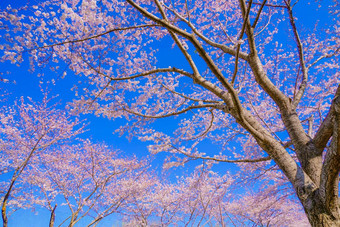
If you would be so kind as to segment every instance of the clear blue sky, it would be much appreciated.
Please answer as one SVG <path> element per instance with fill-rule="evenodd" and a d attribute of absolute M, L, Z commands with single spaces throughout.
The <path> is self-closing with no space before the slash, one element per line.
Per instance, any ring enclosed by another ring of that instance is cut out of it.
<path fill-rule="evenodd" d="M 72 100 L 73 92 L 69 90 L 79 79 L 69 74 L 65 79 L 61 79 L 59 75 L 50 72 L 46 69 L 38 70 L 34 72 L 29 72 L 28 58 L 24 62 L 20 67 L 8 63 L 8 62 L 0 64 L 0 73 L 4 73 L 1 77 L 9 79 L 9 83 L 0 83 L 0 88 L 7 90 L 9 94 L 6 98 L 0 105 L 9 104 L 21 96 L 25 97 L 29 96 L 36 100 L 42 99 L 42 95 L 39 87 L 51 89 L 51 95 L 59 94 L 58 99 L 63 105 Z M 121 150 L 126 154 L 134 154 L 141 157 L 148 155 L 146 144 L 141 142 L 136 139 L 129 141 L 125 136 L 121 137 L 113 133 L 125 120 L 121 120 L 111 121 L 106 119 L 93 117 L 92 115 L 86 115 L 85 117 L 90 123 L 88 127 L 89 131 L 82 136 L 89 137 L 96 141 L 104 141 L 108 144 L 116 148 Z M 37 210 L 40 215 L 36 215 L 29 210 L 20 210 L 10 220 L 10 226 L 26 227 L 33 226 L 46 226 L 46 220 L 48 220 L 49 213 L 43 210 Z M 296 8 L 296 15 L 299 15 L 298 26 L 302 28 L 302 24 L 315 24 L 316 20 L 321 20 L 319 24 L 328 23 L 330 18 L 326 17 L 325 11 L 319 11 L 314 8 L 310 9 L 305 4 L 309 1 L 300 1 Z M 164 46 L 157 48 L 165 48 L 167 51 L 160 51 L 158 58 L 160 65 L 167 67 L 169 61 L 176 66 L 185 60 L 177 49 L 168 49 L 172 45 L 167 43 L 168 47 Z M 0 5 L 0 10 L 10 4 L 14 7 L 26 1 L 10 0 L 1 0 Z M 152 165 L 160 168 L 166 154 L 158 154 Z M 191 171 L 195 163 L 193 163 L 173 171 L 174 174 L 181 174 L 182 171 Z M 174 122 L 170 119 L 158 121 L 159 127 L 167 127 Z M 39 82 L 41 78 L 36 77 L 38 73 L 45 73 L 44 84 Z M 56 79 L 56 85 L 52 85 L 46 82 L 52 77 Z M 225 171 L 226 164 L 221 164 L 216 170 Z M 319 1 L 323 4 L 328 4 L 328 1 Z M 102 224 L 98 226 L 107 226 Z M 5 73 L 10 72 L 10 74 Z"/>

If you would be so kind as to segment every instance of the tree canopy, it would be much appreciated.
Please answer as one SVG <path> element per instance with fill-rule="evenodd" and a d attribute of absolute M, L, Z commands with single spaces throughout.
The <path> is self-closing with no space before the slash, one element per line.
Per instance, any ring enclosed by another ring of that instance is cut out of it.
<path fill-rule="evenodd" d="M 244 202 L 238 206 L 251 207 L 252 200 L 267 203 L 263 196 L 279 201 L 283 198 L 291 204 L 298 198 L 312 226 L 340 226 L 339 198 L 340 144 L 340 85 L 339 58 L 340 42 L 339 3 L 335 1 L 310 2 L 307 6 L 304 2 L 285 0 L 265 0 L 261 2 L 240 0 L 216 0 L 212 1 L 166 0 L 141 1 L 125 0 L 53 0 L 35 4 L 31 3 L 19 7 L 9 6 L 0 14 L 1 44 L 1 59 L 4 64 L 19 64 L 29 59 L 31 70 L 44 69 L 44 74 L 56 72 L 64 77 L 76 77 L 79 82 L 73 84 L 74 97 L 67 110 L 73 114 L 91 113 L 97 116 L 113 119 L 124 118 L 127 122 L 116 131 L 148 142 L 148 149 L 154 155 L 164 151 L 169 154 L 164 166 L 168 168 L 185 164 L 193 160 L 203 160 L 209 169 L 215 162 L 230 168 L 237 165 L 237 171 L 233 177 L 235 186 L 256 183 L 259 189 L 257 194 L 243 197 Z M 233 218 L 226 218 L 228 211 L 216 219 L 222 226 L 226 225 L 223 219 L 238 220 L 236 215 L 251 217 L 238 207 L 239 211 Z M 211 187 L 213 176 L 201 174 Z M 163 128 L 158 125 L 164 118 L 169 124 Z M 137 198 L 136 203 L 142 202 L 144 198 Z M 92 152 L 86 150 L 87 158 Z M 195 187 L 185 186 L 194 191 Z M 139 222 L 146 226 L 151 223 Z M 107 173 L 101 180 L 111 175 Z M 318 18 L 308 17 L 314 14 Z M 266 224 L 254 221 L 258 225 Z"/>

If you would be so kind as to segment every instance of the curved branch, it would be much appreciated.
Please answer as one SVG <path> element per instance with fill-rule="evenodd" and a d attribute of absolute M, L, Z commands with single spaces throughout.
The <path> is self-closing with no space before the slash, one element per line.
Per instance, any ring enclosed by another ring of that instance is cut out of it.
<path fill-rule="evenodd" d="M 131 0 L 126 1 L 133 6 L 145 16 L 151 20 L 162 25 L 167 28 L 176 43 L 184 54 L 194 71 L 194 75 L 198 77 L 199 73 L 191 57 L 185 50 L 179 40 L 174 33 L 176 33 L 186 38 L 192 42 L 196 49 L 199 54 L 207 64 L 210 69 L 217 78 L 222 84 L 230 93 L 232 97 L 231 101 L 229 97 L 222 99 L 230 106 L 236 105 L 237 112 L 239 116 L 250 129 L 261 138 L 261 135 L 256 132 L 244 119 L 242 113 L 242 107 L 236 91 L 234 89 L 229 83 L 218 68 L 210 57 L 206 52 L 197 39 L 191 34 L 169 23 L 163 10 L 158 0 L 155 1 L 164 19 L 161 19 L 150 13 L 145 9 L 140 6 Z M 219 95 L 219 97 L 224 94 L 223 93 Z"/>
<path fill-rule="evenodd" d="M 197 39 L 193 35 L 186 38 L 195 46 L 197 51 L 202 58 L 206 63 L 212 72 L 221 83 L 229 92 L 231 96 L 231 101 L 230 98 L 224 99 L 230 107 L 235 107 L 233 114 L 234 117 L 238 119 L 243 126 L 252 133 L 252 135 L 262 140 L 264 136 L 256 130 L 253 125 L 246 120 L 244 114 L 244 110 L 239 99 L 238 95 L 236 91 L 233 87 L 226 79 L 208 54 L 204 49 Z M 168 29 L 175 41 L 182 51 L 186 56 L 188 60 L 192 61 L 191 57 L 183 47 L 183 46 L 175 35 Z M 165 21 L 168 21 L 159 1 L 155 0 L 156 3 Z M 246 23 L 247 19 L 246 18 L 244 25 L 244 27 Z M 242 35 L 243 31 L 241 34 Z"/>
<path fill-rule="evenodd" d="M 233 160 L 223 159 L 212 157 L 199 157 L 199 159 L 211 160 L 220 162 L 233 163 L 252 163 L 263 162 L 272 160 L 272 158 L 268 156 L 266 157 L 254 159 L 241 159 Z"/>
<path fill-rule="evenodd" d="M 207 108 L 209 107 L 212 108 L 220 109 L 224 107 L 222 105 L 210 104 L 204 104 L 202 105 L 190 106 L 180 111 L 175 112 L 162 115 L 148 115 L 136 112 L 130 109 L 123 108 L 121 109 L 127 112 L 141 117 L 148 118 L 156 119 L 160 118 L 164 118 L 172 116 L 175 116 L 189 111 L 194 109 Z"/>
<path fill-rule="evenodd" d="M 42 46 L 35 48 L 30 49 L 29 51 L 33 50 L 46 48 L 63 45 L 87 41 L 88 40 L 95 39 L 113 32 L 119 31 L 123 31 L 128 30 L 149 27 L 155 27 L 160 25 L 154 24 L 143 24 L 145 25 L 140 25 L 132 26 L 128 27 L 111 29 L 105 32 L 82 39 L 72 40 L 62 42 L 49 45 Z"/>
<path fill-rule="evenodd" d="M 175 68 L 177 67 L 161 68 L 151 70 L 138 74 L 132 76 L 122 77 L 112 77 L 106 74 L 95 68 L 81 56 L 82 60 L 93 70 L 98 74 L 103 76 L 111 80 L 112 81 L 117 81 L 128 80 L 137 78 L 150 75 L 153 74 L 167 72 L 175 72 L 186 76 L 190 78 L 194 78 L 193 74 L 190 73 L 181 69 Z"/>
<path fill-rule="evenodd" d="M 335 53 L 329 54 L 325 54 L 320 57 L 313 62 L 307 66 L 307 70 L 308 69 L 312 67 L 320 61 L 324 59 L 330 58 L 338 54 L 339 51 L 340 53 L 340 47 L 338 48 L 333 52 Z"/>
<path fill-rule="evenodd" d="M 267 1 L 268 0 L 264 0 L 261 5 L 256 17 L 253 23 L 252 28 L 255 28 L 259 19 L 264 6 L 265 6 L 265 5 Z"/>
<path fill-rule="evenodd" d="M 243 159 L 231 160 L 215 157 L 211 157 L 207 156 L 203 157 L 203 156 L 192 155 L 182 151 L 173 145 L 171 144 L 169 145 L 180 153 L 186 156 L 195 160 L 199 159 L 216 161 L 220 162 L 233 163 L 251 163 L 262 162 L 272 160 L 272 158 L 268 156 L 269 157 L 265 157 L 254 159 Z"/>
<path fill-rule="evenodd" d="M 198 83 L 206 88 L 222 99 L 227 104 L 227 108 L 222 110 L 232 115 L 242 127 L 252 134 L 260 146 L 272 157 L 292 183 L 297 191 L 300 199 L 304 200 L 316 189 L 316 185 L 306 173 L 299 167 L 295 161 L 286 150 L 254 117 L 248 110 L 243 108 L 239 99 L 237 92 L 226 79 L 220 70 L 208 54 L 194 34 L 189 33 L 169 23 L 166 18 L 161 19 L 152 14 L 132 0 L 125 0 L 146 17 L 155 22 L 165 27 L 174 39 L 189 63 L 193 70 L 194 78 L 194 82 Z M 299 123 L 295 128 L 294 123 L 298 122 L 299 120 L 296 114 L 290 112 L 291 108 L 290 100 L 270 81 L 265 72 L 262 64 L 257 53 L 255 41 L 252 29 L 248 18 L 246 22 L 246 32 L 250 49 L 250 53 L 247 59 L 255 75 L 255 79 L 260 85 L 278 105 L 287 119 L 285 121 L 290 129 L 292 127 L 290 131 L 293 136 L 302 134 L 302 140 L 299 136 L 293 137 L 294 145 L 306 144 L 304 140 L 307 136 L 304 137 L 303 127 Z M 193 44 L 201 58 L 205 61 L 210 70 L 228 92 L 225 91 L 201 77 L 189 53 L 185 50 L 176 36 L 176 34 L 181 36 L 189 40 Z M 243 15 L 245 17 L 246 11 L 245 0 L 239 0 Z"/>
<path fill-rule="evenodd" d="M 207 135 L 209 131 L 212 127 L 213 126 L 214 118 L 213 109 L 210 110 L 211 115 L 211 119 L 208 127 L 200 134 L 192 138 L 187 139 L 189 140 L 195 140 L 202 137 Z"/>
<path fill-rule="evenodd" d="M 161 86 L 170 92 L 179 96 L 185 99 L 190 100 L 195 102 L 212 103 L 219 104 L 223 104 L 219 101 L 209 100 L 200 99 L 197 99 L 193 98 L 181 93 L 177 92 L 173 90 L 172 90 L 165 85 L 163 84 L 161 84 Z"/>
<path fill-rule="evenodd" d="M 338 199 L 339 176 L 340 168 L 340 96 L 338 95 L 333 99 L 334 111 L 334 121 L 333 134 L 331 144 L 326 154 L 325 160 L 323 166 L 321 176 L 320 190 L 321 196 L 326 207 L 330 213 L 338 217 L 340 211 Z"/>
<path fill-rule="evenodd" d="M 327 144 L 333 133 L 333 129 L 334 123 L 333 121 L 335 112 L 334 101 L 331 105 L 330 109 L 326 117 L 320 126 L 313 139 L 314 140 L 312 140 L 316 147 L 319 153 L 321 154 L 325 148 Z M 340 85 L 339 85 L 335 94 L 335 98 L 337 96 L 340 96 Z"/>
<path fill-rule="evenodd" d="M 183 17 L 174 10 L 164 5 L 166 8 L 172 12 L 189 26 L 196 35 L 208 44 L 214 47 L 221 49 L 223 52 L 231 55 L 234 56 L 238 55 L 241 59 L 246 60 L 247 60 L 248 55 L 245 53 L 238 50 L 239 51 L 235 51 L 235 49 L 219 43 L 217 43 L 211 40 L 205 36 L 200 32 L 196 29 L 196 28 L 190 21 Z M 229 38 L 228 34 L 227 37 Z"/>
<path fill-rule="evenodd" d="M 309 176 L 313 182 L 311 188 L 315 189 L 315 182 L 318 182 L 320 178 L 320 169 L 317 167 L 321 166 L 320 160 L 323 160 L 319 157 L 315 159 L 314 155 L 314 150 L 309 148 L 310 138 L 305 131 L 297 114 L 294 107 L 291 102 L 291 99 L 288 97 L 277 87 L 273 83 L 268 77 L 264 69 L 261 61 L 258 55 L 252 27 L 251 28 L 249 19 L 246 26 L 246 32 L 248 39 L 248 44 L 251 51 L 249 55 L 249 64 L 251 67 L 256 81 L 261 87 L 271 98 L 276 104 L 280 110 L 282 120 L 294 145 L 297 156 L 303 169 L 298 169 L 302 178 L 303 178 L 305 174 Z M 244 18 L 246 15 L 246 5 L 244 0 L 239 0 L 242 12 Z M 302 88 L 300 92 L 304 91 Z"/>
<path fill-rule="evenodd" d="M 135 2 L 131 0 L 126 0 L 127 2 L 141 13 L 146 17 L 155 22 L 161 25 L 175 33 L 187 38 L 191 37 L 192 35 L 184 30 L 177 27 L 169 23 L 164 19 L 161 19 L 153 14 L 149 12 L 145 9 L 139 5 Z"/>
<path fill-rule="evenodd" d="M 264 4 L 264 6 L 276 8 L 288 8 L 286 6 L 282 5 L 267 4 Z M 261 5 L 264 3 L 252 3 L 255 5 Z"/>
<path fill-rule="evenodd" d="M 306 66 L 304 58 L 303 47 L 298 32 L 293 15 L 292 8 L 291 6 L 287 4 L 287 8 L 289 16 L 290 23 L 292 27 L 296 43 L 298 50 L 300 65 L 303 75 L 302 81 L 299 89 L 294 98 L 293 103 L 292 101 L 292 106 L 294 109 L 297 108 L 298 105 L 304 93 L 306 86 L 307 88 L 308 74 L 308 69 Z"/>
<path fill-rule="evenodd" d="M 280 108 L 281 110 L 289 108 L 290 104 L 289 98 L 280 91 L 272 82 L 268 77 L 258 56 L 257 51 L 253 30 L 252 26 L 251 28 L 249 17 L 245 22 L 245 26 L 246 30 L 245 30 L 250 51 L 250 53 L 248 57 L 248 61 L 251 68 L 254 74 L 256 82 L 260 85 L 265 92 L 271 97 Z M 243 17 L 246 18 L 247 8 L 244 0 L 239 0 L 239 2 Z"/>
<path fill-rule="evenodd" d="M 207 89 L 223 100 L 230 108 L 234 106 L 232 100 L 231 100 L 229 95 L 223 90 L 214 84 L 208 81 L 201 76 L 197 67 L 194 61 L 191 56 L 184 47 L 183 45 L 175 33 L 175 32 L 168 28 L 167 28 L 171 36 L 185 57 L 191 67 L 193 71 L 193 77 L 194 83 L 196 83 Z M 156 1 L 158 7 L 166 22 L 168 21 L 164 11 L 161 6 L 159 2 L 160 1 Z M 186 38 L 192 41 L 192 37 L 191 36 Z"/>
<path fill-rule="evenodd" d="M 245 30 L 246 24 L 248 20 L 251 7 L 252 1 L 253 0 L 250 0 L 248 4 L 247 12 L 245 17 L 243 23 L 240 35 L 238 39 L 237 50 L 236 49 L 235 62 L 235 66 L 233 75 L 231 83 L 233 86 L 236 79 L 238 68 L 239 52 L 240 54 L 241 43 L 240 41 L 242 40 Z"/>
<path fill-rule="evenodd" d="M 193 36 L 192 36 L 188 38 L 195 47 L 198 53 L 201 57 L 206 63 L 211 71 L 220 82 L 228 91 L 230 95 L 227 100 L 225 100 L 227 104 L 230 108 L 234 109 L 233 113 L 232 113 L 234 117 L 238 119 L 238 120 L 243 126 L 244 127 L 251 132 L 253 136 L 258 138 L 262 140 L 263 138 L 263 134 L 259 133 L 253 126 L 252 124 L 245 119 L 245 111 L 240 102 L 237 92 L 233 87 L 227 80 L 211 58 L 205 50 L 197 39 Z M 230 101 L 230 97 L 231 95 L 231 99 Z"/>

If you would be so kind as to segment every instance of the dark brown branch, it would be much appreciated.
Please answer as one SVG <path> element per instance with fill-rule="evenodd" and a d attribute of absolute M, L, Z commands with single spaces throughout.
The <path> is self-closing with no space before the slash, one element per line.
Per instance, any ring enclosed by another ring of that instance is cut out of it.
<path fill-rule="evenodd" d="M 252 132 L 252 134 L 259 138 L 263 138 L 263 135 L 257 132 L 244 118 L 243 113 L 243 109 L 242 107 L 236 91 L 226 79 L 210 57 L 206 52 L 199 42 L 195 37 L 195 36 L 169 23 L 163 10 L 158 0 L 155 1 L 163 17 L 163 20 L 150 13 L 145 9 L 140 6 L 132 0 L 127 0 L 127 2 L 133 6 L 145 16 L 157 23 L 167 28 L 171 35 L 175 40 L 178 46 L 181 46 L 179 41 L 177 37 L 172 33 L 177 33 L 182 36 L 188 39 L 195 47 L 197 51 L 204 61 L 205 61 L 212 72 L 217 78 L 221 83 L 227 89 L 231 95 L 232 99 L 232 103 L 230 103 L 230 98 L 226 99 L 228 106 L 236 106 L 237 117 L 242 121 L 246 128 Z M 183 53 L 186 53 L 186 55 L 190 55 L 187 52 L 182 50 Z M 188 60 L 192 60 L 190 56 L 190 58 L 186 56 Z"/>
<path fill-rule="evenodd" d="M 207 108 L 209 107 L 212 108 L 220 109 L 224 107 L 219 105 L 213 104 L 201 104 L 203 105 L 190 106 L 182 110 L 176 112 L 160 115 L 148 115 L 136 112 L 132 110 L 125 108 L 123 108 L 121 109 L 127 112 L 141 117 L 148 118 L 153 118 L 155 119 L 160 118 L 164 118 L 172 116 L 175 116 L 189 111 L 194 109 Z"/>
<path fill-rule="evenodd" d="M 267 7 L 280 8 L 288 8 L 286 6 L 282 5 L 267 4 L 263 5 Z M 261 5 L 264 3 L 259 3 L 253 2 L 254 5 Z"/>
<path fill-rule="evenodd" d="M 141 13 L 146 17 L 173 32 L 187 38 L 191 37 L 192 35 L 186 31 L 175 26 L 169 23 L 168 22 L 166 19 L 161 19 L 153 14 L 149 12 L 145 9 L 139 5 L 135 2 L 131 0 L 126 0 L 127 2 Z"/>
<path fill-rule="evenodd" d="M 325 59 L 330 58 L 336 55 L 340 52 L 340 47 L 336 49 L 333 53 L 329 54 L 325 54 L 320 57 L 313 62 L 307 66 L 307 70 L 308 69 L 312 67 L 316 64 L 323 59 Z"/>
<path fill-rule="evenodd" d="M 254 159 L 240 159 L 232 160 L 215 157 L 203 156 L 199 156 L 187 153 L 178 148 L 175 145 L 171 144 L 167 144 L 171 147 L 176 150 L 180 153 L 192 159 L 193 160 L 201 159 L 205 160 L 209 160 L 221 162 L 232 163 L 251 163 L 262 162 L 272 160 L 272 158 L 268 156 L 269 157 L 265 157 Z"/>
<path fill-rule="evenodd" d="M 236 51 L 233 49 L 235 48 L 227 47 L 227 46 L 223 44 L 217 43 L 211 40 L 205 36 L 200 32 L 196 29 L 196 28 L 190 21 L 183 17 L 174 10 L 166 6 L 165 7 L 172 12 L 189 26 L 192 30 L 195 35 L 196 35 L 209 45 L 220 49 L 225 53 L 229 54 L 233 56 L 236 56 Z M 246 53 L 239 51 L 238 55 L 240 55 L 238 56 L 244 60 L 247 60 L 248 55 Z M 232 41 L 228 35 L 226 33 L 226 35 L 231 42 L 233 42 Z"/>
<path fill-rule="evenodd" d="M 185 57 L 191 67 L 193 71 L 193 77 L 194 83 L 196 83 L 207 89 L 223 100 L 228 106 L 233 106 L 232 99 L 231 101 L 230 97 L 225 91 L 218 87 L 214 84 L 208 81 L 201 76 L 197 67 L 194 61 L 191 56 L 184 47 L 183 45 L 177 36 L 174 31 L 173 31 L 169 28 L 167 28 L 171 36 Z M 167 22 L 168 21 L 163 9 L 158 1 L 155 1 L 159 3 L 157 5 L 160 11 L 161 11 L 165 21 Z M 143 9 L 145 11 L 140 11 L 147 16 L 149 14 L 147 11 Z M 189 36 L 190 37 L 185 37 L 192 41 L 193 37 Z"/>
<path fill-rule="evenodd" d="M 49 223 L 49 227 L 54 227 L 55 217 L 55 211 L 57 207 L 57 204 L 56 204 L 51 212 L 50 221 Z"/>
<path fill-rule="evenodd" d="M 217 158 L 211 157 L 199 157 L 198 159 L 212 160 L 214 161 L 230 163 L 254 163 L 267 161 L 272 160 L 272 158 L 268 156 L 269 157 L 265 157 L 256 159 L 246 159 L 230 160 Z"/>
<path fill-rule="evenodd" d="M 255 28 L 260 17 L 262 11 L 267 1 L 268 0 L 264 0 L 261 5 L 260 9 L 259 10 L 252 26 L 252 28 Z"/>
<path fill-rule="evenodd" d="M 118 31 L 122 31 L 134 29 L 149 27 L 155 27 L 160 25 L 154 24 L 146 24 L 144 25 L 139 25 L 128 27 L 111 29 L 103 33 L 102 33 L 88 37 L 83 39 L 73 40 L 66 41 L 54 44 L 48 45 L 43 46 L 31 49 L 29 50 L 33 50 L 47 48 L 57 46 L 74 43 L 82 42 L 93 39 L 98 38 L 102 36 L 106 35 L 110 33 Z"/>
<path fill-rule="evenodd" d="M 205 156 L 198 156 L 190 154 L 187 153 L 182 151 L 173 145 L 169 145 L 180 153 L 188 157 L 193 159 L 194 160 L 200 159 L 207 160 L 222 162 L 231 163 L 252 163 L 268 161 L 272 159 L 270 156 L 256 159 L 242 159 L 230 160 L 221 158 Z"/>
<path fill-rule="evenodd" d="M 190 100 L 196 102 L 211 103 L 220 104 L 224 104 L 222 103 L 220 102 L 222 101 L 207 100 L 201 99 L 197 99 L 193 98 L 181 93 L 177 92 L 173 90 L 172 90 L 163 84 L 161 84 L 161 86 L 170 92 L 179 96 L 185 99 Z"/>
<path fill-rule="evenodd" d="M 138 74 L 132 76 L 122 77 L 112 77 L 105 74 L 99 70 L 95 68 L 88 62 L 84 59 L 82 58 L 83 61 L 93 70 L 98 74 L 99 74 L 111 80 L 112 81 L 117 81 L 128 80 L 146 76 L 153 74 L 159 73 L 170 72 L 175 72 L 186 76 L 190 78 L 194 78 L 193 74 L 190 73 L 181 69 L 175 68 L 176 67 L 164 68 L 160 68 L 151 70 Z"/>
<path fill-rule="evenodd" d="M 287 7 L 289 16 L 290 24 L 291 24 L 294 35 L 294 36 L 298 50 L 300 65 L 303 74 L 302 79 L 302 83 L 301 81 L 300 87 L 297 93 L 294 98 L 293 102 L 292 103 L 292 107 L 295 109 L 298 105 L 304 93 L 306 86 L 307 88 L 308 74 L 308 69 L 306 66 L 304 58 L 304 55 L 302 43 L 300 38 L 298 32 L 295 22 L 291 6 L 287 4 Z"/>
<path fill-rule="evenodd" d="M 256 45 L 254 37 L 253 30 L 250 25 L 250 22 L 248 22 L 246 28 L 246 32 L 248 39 L 248 44 L 251 51 L 249 55 L 249 63 L 255 76 L 256 81 L 262 88 L 273 100 L 277 105 L 279 107 L 282 119 L 285 126 L 294 145 L 296 153 L 303 168 L 306 172 L 306 166 L 311 166 L 316 167 L 318 164 L 310 163 L 315 160 L 311 158 L 306 150 L 306 146 L 310 140 L 303 128 L 300 120 L 297 114 L 292 107 L 291 100 L 279 89 L 272 82 L 268 77 L 264 69 L 261 61 L 257 53 Z M 244 0 L 239 0 L 242 12 L 244 18 L 246 14 L 246 6 Z M 315 175 L 316 171 L 317 170 L 313 169 L 307 172 L 308 175 L 313 176 L 313 182 L 319 177 Z M 280 164 L 277 162 L 278 166 Z"/>
<path fill-rule="evenodd" d="M 238 39 L 237 48 L 235 59 L 235 66 L 233 75 L 232 79 L 231 84 L 234 85 L 236 79 L 238 68 L 238 62 L 240 49 L 241 45 L 241 41 L 245 32 L 245 28 L 249 17 L 249 15 L 251 8 L 252 0 L 250 0 L 248 4 L 247 12 L 245 17 L 243 23 L 240 35 Z"/>

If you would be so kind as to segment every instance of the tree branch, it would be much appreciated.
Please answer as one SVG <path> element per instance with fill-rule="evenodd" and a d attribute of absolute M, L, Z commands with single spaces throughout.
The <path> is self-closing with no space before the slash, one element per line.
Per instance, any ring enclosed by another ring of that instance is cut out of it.
<path fill-rule="evenodd" d="M 169 145 L 180 153 L 186 156 L 195 160 L 199 159 L 216 161 L 220 162 L 233 163 L 252 163 L 268 161 L 272 159 L 271 157 L 265 157 L 254 159 L 242 159 L 230 160 L 222 158 L 217 157 L 201 156 L 194 155 L 184 152 L 178 148 L 171 144 Z"/>
<path fill-rule="evenodd" d="M 339 213 L 340 211 L 338 199 L 339 176 L 340 168 L 340 97 L 338 94 L 333 100 L 334 112 L 335 118 L 334 116 L 334 121 L 333 134 L 331 144 L 326 154 L 325 160 L 323 166 L 321 176 L 320 191 L 321 197 L 328 211 L 336 217 L 339 218 Z"/>
<path fill-rule="evenodd" d="M 63 45 L 68 44 L 76 43 L 98 38 L 105 35 L 112 33 L 112 32 L 129 30 L 134 29 L 142 28 L 155 27 L 160 25 L 154 24 L 143 24 L 145 25 L 140 25 L 132 26 L 128 27 L 111 29 L 105 32 L 82 39 L 72 40 L 62 42 L 49 45 L 42 46 L 35 48 L 30 49 L 29 51 L 33 50 L 46 48 Z"/>
<path fill-rule="evenodd" d="M 252 28 L 255 28 L 260 17 L 262 11 L 267 1 L 268 0 L 264 0 L 262 3 L 260 8 L 255 19 L 253 23 Z"/>
<path fill-rule="evenodd" d="M 320 57 L 313 62 L 307 66 L 307 70 L 308 69 L 312 67 L 316 64 L 323 59 L 331 58 L 332 57 L 336 55 L 337 55 L 340 50 L 340 47 L 338 48 L 331 54 L 325 54 Z"/>
<path fill-rule="evenodd" d="M 243 109 L 242 107 L 236 91 L 226 79 L 210 57 L 206 52 L 197 39 L 192 35 L 183 30 L 180 29 L 174 26 L 169 23 L 159 1 L 155 0 L 156 3 L 164 19 L 161 19 L 150 13 L 146 10 L 131 0 L 126 1 L 133 6 L 145 16 L 154 21 L 166 27 L 176 42 L 179 47 L 181 46 L 179 41 L 177 37 L 173 34 L 171 34 L 173 32 L 177 33 L 191 41 L 194 46 L 199 54 L 206 63 L 212 72 L 217 78 L 221 83 L 227 89 L 231 95 L 232 99 L 232 104 L 229 97 L 226 101 L 229 106 L 235 106 L 238 117 L 243 123 L 248 130 L 252 131 L 253 135 L 256 135 L 259 139 L 263 136 L 257 132 L 244 118 L 242 113 Z M 181 49 L 183 53 L 185 53 L 188 60 L 192 61 L 192 60 L 189 54 Z"/>
<path fill-rule="evenodd" d="M 308 74 L 308 69 L 306 66 L 304 58 L 303 48 L 298 32 L 293 15 L 292 8 L 287 2 L 287 8 L 289 16 L 290 23 L 292 27 L 294 35 L 298 50 L 300 65 L 303 75 L 302 81 L 300 87 L 293 100 L 292 105 L 293 108 L 296 109 L 304 93 L 306 86 L 307 88 Z"/>
<path fill-rule="evenodd" d="M 263 5 L 267 7 L 280 8 L 288 8 L 286 6 L 282 5 L 267 4 L 265 4 Z M 257 3 L 255 2 L 252 4 L 257 5 L 261 5 L 264 3 Z"/>
<path fill-rule="evenodd" d="M 195 34 L 205 42 L 210 45 L 217 48 L 221 49 L 224 53 L 231 54 L 229 55 L 235 56 L 238 54 L 241 59 L 246 60 L 247 60 L 248 54 L 240 51 L 235 51 L 235 49 L 219 43 L 217 43 L 213 41 L 205 36 L 200 32 L 198 30 L 190 21 L 183 17 L 174 10 L 166 6 L 164 6 L 172 12 L 189 26 Z M 226 36 L 230 39 L 228 35 Z"/>
<path fill-rule="evenodd" d="M 189 40 L 194 46 L 201 57 L 206 63 L 210 70 L 225 88 L 227 89 L 228 93 L 219 88 L 206 80 L 199 75 L 197 68 L 194 70 L 195 82 L 205 87 L 226 102 L 227 106 L 226 112 L 232 114 L 239 124 L 252 134 L 260 146 L 271 156 L 293 184 L 298 193 L 299 198 L 303 200 L 307 198 L 316 188 L 315 184 L 305 172 L 301 169 L 290 155 L 280 143 L 274 138 L 270 134 L 253 116 L 250 112 L 243 108 L 240 101 L 237 93 L 221 72 L 198 40 L 196 39 L 195 34 L 191 34 L 172 25 L 165 19 L 161 19 L 150 13 L 135 2 L 131 0 L 126 1 L 148 18 L 168 29 L 173 38 L 178 41 L 176 43 L 179 47 L 191 66 L 195 66 L 191 57 L 183 47 L 174 33 L 175 33 Z M 262 65 L 257 53 L 255 41 L 252 29 L 248 18 L 246 22 L 246 32 L 251 53 L 249 55 L 247 59 L 255 75 L 256 80 L 278 105 L 283 113 L 285 114 L 291 124 L 287 126 L 293 126 L 293 132 L 297 134 L 302 134 L 303 139 L 308 137 L 304 135 L 305 133 L 301 124 L 294 128 L 294 123 L 299 120 L 296 114 L 290 112 L 290 101 L 269 79 L 265 73 Z M 244 19 L 247 11 L 244 0 L 240 0 L 240 5 Z M 300 141 L 299 139 L 293 138 L 294 145 L 306 144 L 304 140 Z"/>
<path fill-rule="evenodd" d="M 57 207 L 57 203 L 52 210 L 51 212 L 49 224 L 49 227 L 54 227 L 55 217 L 55 211 Z"/>
<path fill-rule="evenodd" d="M 33 155 L 38 148 L 38 146 L 41 141 L 46 134 L 44 134 L 40 136 L 34 145 L 29 154 L 21 164 L 15 170 L 11 179 L 9 188 L 3 198 L 2 205 L 1 203 L 2 208 L 1 208 L 3 223 L 3 227 L 7 227 L 8 225 L 8 219 L 6 211 L 7 205 L 8 200 L 13 189 L 15 183 L 18 178 L 24 170 Z"/>
<path fill-rule="evenodd" d="M 127 112 L 141 117 L 148 118 L 156 119 L 159 118 L 164 118 L 172 116 L 175 116 L 186 112 L 195 109 L 206 108 L 210 107 L 212 108 L 221 109 L 225 106 L 222 105 L 210 104 L 204 104 L 200 105 L 190 106 L 180 111 L 175 112 L 161 115 L 148 115 L 140 113 L 137 112 L 130 109 L 124 108 L 124 107 L 121 109 Z"/>
<path fill-rule="evenodd" d="M 127 2 L 141 13 L 146 17 L 160 25 L 170 30 L 175 33 L 187 38 L 191 37 L 191 34 L 182 29 L 179 28 L 169 23 L 164 19 L 161 19 L 153 14 L 149 12 L 145 9 L 139 5 L 135 2 L 131 0 L 126 0 Z"/>
<path fill-rule="evenodd" d="M 334 103 L 332 103 L 328 113 L 326 117 L 322 123 L 321 124 L 313 139 L 313 143 L 314 143 L 319 153 L 321 154 L 326 146 L 333 133 L 333 128 L 334 124 L 333 119 L 334 119 L 335 111 Z M 335 94 L 335 98 L 337 96 L 340 96 L 340 85 L 339 85 Z"/>
<path fill-rule="evenodd" d="M 98 74 L 99 74 L 111 80 L 112 81 L 116 81 L 129 80 L 141 77 L 147 76 L 153 74 L 167 72 L 175 72 L 186 76 L 190 78 L 194 78 L 193 74 L 190 73 L 181 69 L 175 68 L 177 67 L 161 68 L 151 70 L 138 74 L 132 76 L 122 77 L 112 77 L 107 75 L 99 70 L 95 68 L 89 63 L 84 59 L 82 58 L 83 61 L 93 70 Z"/>
<path fill-rule="evenodd" d="M 235 64 L 234 71 L 231 83 L 233 86 L 236 79 L 238 68 L 238 62 L 240 49 L 241 45 L 241 41 L 243 37 L 245 30 L 246 25 L 249 17 L 249 15 L 251 8 L 252 0 L 250 0 L 248 4 L 246 15 L 244 19 L 240 35 L 238 39 L 237 48 L 235 58 Z"/>
<path fill-rule="evenodd" d="M 161 86 L 170 92 L 179 96 L 185 99 L 190 100 L 196 102 L 211 103 L 220 104 L 224 104 L 222 103 L 221 102 L 221 101 L 208 100 L 202 99 L 197 99 L 190 97 L 187 95 L 177 92 L 173 90 L 172 90 L 163 84 L 161 84 Z"/>

